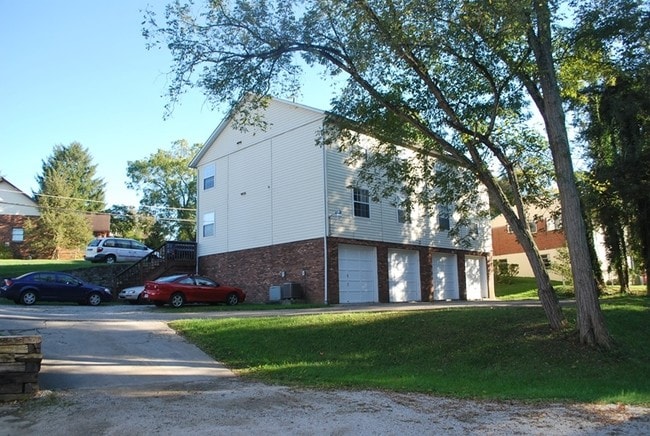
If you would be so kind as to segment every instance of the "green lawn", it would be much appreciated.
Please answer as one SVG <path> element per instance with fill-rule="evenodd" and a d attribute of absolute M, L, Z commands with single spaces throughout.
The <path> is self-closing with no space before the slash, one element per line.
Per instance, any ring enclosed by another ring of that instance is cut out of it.
<path fill-rule="evenodd" d="M 409 312 L 357 313 L 213 320 L 188 320 L 172 322 L 171 326 L 214 357 L 243 376 L 271 383 L 328 388 L 383 389 L 398 391 L 413 391 L 467 398 L 570 401 L 639 404 L 650 405 L 650 379 L 647 374 L 650 351 L 648 297 L 607 297 L 602 304 L 608 325 L 617 343 L 616 351 L 605 352 L 580 346 L 573 331 L 550 332 L 541 308 L 470 308 Z M 569 319 L 575 319 L 575 310 L 565 309 Z"/>
<path fill-rule="evenodd" d="M 53 260 L 41 259 L 31 260 L 9 259 L 0 259 L 0 278 L 12 278 L 17 277 L 27 272 L 49 270 L 60 271 L 91 267 L 97 265 L 90 262 L 82 260 Z"/>

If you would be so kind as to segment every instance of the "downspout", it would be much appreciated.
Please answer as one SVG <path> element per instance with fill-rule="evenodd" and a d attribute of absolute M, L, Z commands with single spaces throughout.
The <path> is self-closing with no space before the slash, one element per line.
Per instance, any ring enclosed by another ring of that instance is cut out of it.
<path fill-rule="evenodd" d="M 323 156 L 322 162 L 323 166 L 323 182 L 324 190 L 323 188 L 324 200 L 324 276 L 324 304 L 328 305 L 328 282 L 329 284 L 328 275 L 328 240 L 330 228 L 329 221 L 328 187 L 327 166 L 327 144 L 322 144 Z"/>
<path fill-rule="evenodd" d="M 199 232 L 201 227 L 200 224 L 201 215 L 200 212 L 200 195 L 201 191 L 200 186 L 200 178 L 201 172 L 198 166 L 195 168 L 197 172 L 197 177 L 196 190 L 197 188 L 196 197 L 196 208 L 195 231 L 195 274 L 198 275 L 199 273 Z"/>

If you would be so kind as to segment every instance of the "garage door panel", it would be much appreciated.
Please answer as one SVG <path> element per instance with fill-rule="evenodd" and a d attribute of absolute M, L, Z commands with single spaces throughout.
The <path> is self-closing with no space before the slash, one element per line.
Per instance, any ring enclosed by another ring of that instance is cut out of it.
<path fill-rule="evenodd" d="M 339 245 L 339 301 L 342 303 L 353 303 L 378 302 L 377 268 L 376 251 L 375 247 L 368 247 L 345 245 Z"/>
<path fill-rule="evenodd" d="M 390 250 L 388 254 L 389 268 L 389 294 L 391 303 L 392 302 L 421 301 L 419 258 L 418 252 L 413 250 Z"/>
<path fill-rule="evenodd" d="M 487 275 L 486 260 L 484 257 L 474 256 L 467 256 L 465 260 L 465 269 L 467 292 L 467 300 L 473 300 L 488 298 L 487 281 Z"/>
<path fill-rule="evenodd" d="M 458 272 L 456 255 L 450 254 L 434 254 L 432 261 L 433 284 L 434 290 L 434 300 L 459 299 Z"/>

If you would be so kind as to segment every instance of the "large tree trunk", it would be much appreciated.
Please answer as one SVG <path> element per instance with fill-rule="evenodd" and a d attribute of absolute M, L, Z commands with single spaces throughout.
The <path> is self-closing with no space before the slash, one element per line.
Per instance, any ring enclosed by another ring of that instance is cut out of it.
<path fill-rule="evenodd" d="M 504 212 L 504 217 L 513 230 L 518 241 L 522 247 L 533 270 L 537 285 L 540 302 L 551 327 L 555 330 L 559 330 L 566 327 L 567 323 L 545 267 L 541 256 L 528 226 L 528 221 L 526 216 L 518 217 L 511 209 L 507 208 Z"/>
<path fill-rule="evenodd" d="M 559 330 L 566 327 L 567 323 L 545 267 L 543 261 L 528 225 L 528 220 L 525 214 L 524 206 L 519 196 L 515 201 L 518 213 L 514 211 L 500 188 L 488 172 L 479 172 L 477 174 L 482 182 L 487 188 L 489 193 L 510 226 L 522 247 L 533 270 L 537 285 L 539 298 L 543 309 L 552 329 Z M 513 192 L 519 192 L 515 188 Z"/>
<path fill-rule="evenodd" d="M 574 172 L 560 93 L 553 63 L 551 39 L 550 14 L 547 2 L 534 0 L 533 4 L 536 14 L 537 35 L 531 32 L 530 37 L 539 73 L 539 77 L 543 98 L 543 106 L 539 108 L 543 117 L 553 158 L 562 211 L 564 231 L 567 239 L 573 276 L 577 307 L 578 329 L 581 343 L 611 348 L 612 340 L 605 323 L 599 303 L 596 282 L 593 275 L 591 256 L 589 249 Z"/>

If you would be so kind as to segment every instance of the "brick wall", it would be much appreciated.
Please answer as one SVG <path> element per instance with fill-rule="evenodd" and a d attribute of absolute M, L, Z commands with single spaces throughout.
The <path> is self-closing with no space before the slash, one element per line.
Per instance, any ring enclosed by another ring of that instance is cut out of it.
<path fill-rule="evenodd" d="M 23 242 L 16 242 L 12 241 L 12 234 L 13 228 L 24 228 L 25 222 L 27 217 L 18 215 L 0 215 L 0 243 L 11 251 L 13 258 L 19 259 L 22 258 L 26 258 L 29 254 L 25 245 Z"/>
<path fill-rule="evenodd" d="M 523 249 L 517 240 L 514 233 L 508 233 L 507 226 L 501 226 L 492 228 L 492 236 L 493 252 L 494 256 L 500 256 L 508 254 L 519 253 L 523 252 Z M 537 222 L 537 232 L 533 233 L 533 237 L 540 251 L 560 248 L 565 246 L 566 240 L 563 232 L 555 230 L 551 231 L 547 231 L 545 219 Z"/>
<path fill-rule="evenodd" d="M 301 285 L 305 300 L 309 302 L 322 303 L 324 299 L 323 291 L 324 287 L 323 239 L 310 240 L 213 255 L 200 257 L 199 262 L 199 273 L 215 279 L 220 283 L 241 288 L 247 293 L 247 302 L 268 302 L 269 290 L 270 286 L 279 285 L 288 282 L 295 282 Z"/>
<path fill-rule="evenodd" d="M 295 282 L 301 284 L 306 302 L 319 303 L 325 302 L 324 290 L 325 286 L 323 254 L 323 239 L 318 239 L 206 256 L 199 258 L 199 273 L 211 277 L 224 284 L 240 287 L 247 293 L 247 302 L 267 302 L 269 295 L 269 287 L 287 282 Z M 378 294 L 379 302 L 386 303 L 390 302 L 388 251 L 394 249 L 418 250 L 420 259 L 421 301 L 433 301 L 432 255 L 436 252 L 451 252 L 458 256 L 459 285 L 461 289 L 461 298 L 465 298 L 465 254 L 485 255 L 485 253 L 466 252 L 461 250 L 442 250 L 435 248 L 383 243 L 376 241 L 364 241 L 339 238 L 328 238 L 327 246 L 328 254 L 328 263 L 327 304 L 339 304 L 338 248 L 339 244 L 365 245 L 375 247 L 377 252 Z M 487 267 L 491 268 L 489 260 Z"/>

